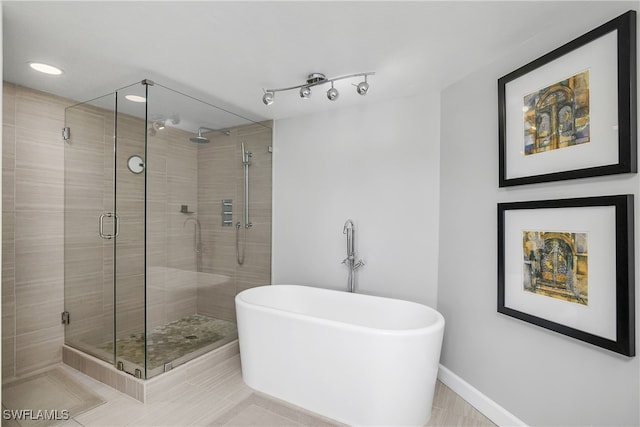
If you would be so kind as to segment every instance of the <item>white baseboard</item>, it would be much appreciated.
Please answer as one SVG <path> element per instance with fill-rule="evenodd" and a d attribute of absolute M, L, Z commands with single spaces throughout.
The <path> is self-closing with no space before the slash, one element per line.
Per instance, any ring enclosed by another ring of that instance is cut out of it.
<path fill-rule="evenodd" d="M 448 387 L 483 414 L 493 422 L 499 426 L 512 426 L 525 427 L 528 425 L 502 407 L 471 385 L 450 370 L 440 364 L 438 374 L 440 381 Z"/>

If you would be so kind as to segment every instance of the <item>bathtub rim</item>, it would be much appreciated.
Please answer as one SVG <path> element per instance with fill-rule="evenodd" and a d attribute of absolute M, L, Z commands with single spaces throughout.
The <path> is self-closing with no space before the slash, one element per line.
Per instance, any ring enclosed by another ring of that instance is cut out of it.
<path fill-rule="evenodd" d="M 242 291 L 236 295 L 235 300 L 236 305 L 272 314 L 283 313 L 290 317 L 314 323 L 331 326 L 374 335 L 383 335 L 403 337 L 410 336 L 431 335 L 444 331 L 445 320 L 442 314 L 435 309 L 427 305 L 401 299 L 357 293 L 360 297 L 382 300 L 390 300 L 399 301 L 411 305 L 416 305 L 427 309 L 433 313 L 436 319 L 434 323 L 420 328 L 400 329 L 385 329 L 349 323 L 341 321 L 323 318 L 257 303 L 245 301 L 242 297 L 243 293 L 250 292 L 263 287 L 259 286 Z M 313 286 L 290 284 L 271 284 L 266 286 L 275 286 L 318 289 L 327 292 L 346 293 L 346 291 L 342 291 Z"/>

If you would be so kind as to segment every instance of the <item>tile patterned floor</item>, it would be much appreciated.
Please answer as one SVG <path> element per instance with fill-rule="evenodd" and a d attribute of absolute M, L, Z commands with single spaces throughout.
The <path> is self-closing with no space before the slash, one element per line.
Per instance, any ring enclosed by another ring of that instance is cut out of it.
<path fill-rule="evenodd" d="M 64 370 L 60 368 L 56 368 L 25 377 L 2 385 L 2 398 L 3 422 L 6 411 L 15 413 L 23 409 L 44 410 L 51 412 L 59 409 L 60 413 L 54 413 L 51 417 L 60 419 L 67 416 L 60 411 L 64 408 L 70 416 L 75 416 L 87 411 L 104 403 L 102 397 L 83 384 L 76 380 Z M 19 423 L 22 427 L 45 427 L 54 424 L 44 416 L 40 417 L 36 412 L 35 416 L 24 416 Z"/>
<path fill-rule="evenodd" d="M 284 402 L 271 398 L 259 393 L 253 393 L 215 420 L 213 425 L 218 426 L 250 427 L 258 425 L 269 426 L 308 426 L 321 427 L 344 426 L 342 424 L 322 416 L 305 411 Z"/>
<path fill-rule="evenodd" d="M 430 419 L 426 426 L 429 427 L 452 426 L 463 426 L 484 427 L 495 426 L 495 424 L 440 381 L 437 381 L 432 410 L 432 414 Z"/>
<path fill-rule="evenodd" d="M 205 371 L 198 378 L 180 383 L 155 396 L 144 404 L 133 399 L 64 365 L 58 367 L 103 398 L 105 403 L 57 425 L 61 427 L 96 426 L 239 426 L 263 427 L 270 426 L 305 426 L 309 427 L 332 426 L 343 426 L 340 423 L 253 391 L 242 382 L 239 354 Z M 494 426 L 494 424 L 444 385 L 438 381 L 433 406 L 432 417 L 427 426 Z M 13 421 L 3 422 L 3 426 L 19 426 Z"/>

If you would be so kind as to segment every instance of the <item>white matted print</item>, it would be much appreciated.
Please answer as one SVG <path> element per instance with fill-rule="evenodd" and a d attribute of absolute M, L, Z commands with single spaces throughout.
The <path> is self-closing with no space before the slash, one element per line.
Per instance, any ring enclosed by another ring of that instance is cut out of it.
<path fill-rule="evenodd" d="M 528 210 L 510 210 L 505 212 L 505 306 L 609 339 L 616 339 L 616 319 L 614 315 L 616 306 L 615 235 L 615 206 L 596 206 L 584 208 L 536 209 L 534 217 Z M 550 237 L 544 246 L 553 245 L 551 249 L 537 248 L 543 254 L 538 261 L 532 261 L 535 269 L 540 271 L 537 286 L 538 292 L 532 292 L 527 279 L 523 239 L 523 232 L 537 232 Z M 586 304 L 574 303 L 584 298 L 576 296 L 567 280 L 568 275 L 583 276 L 578 269 L 578 245 L 571 243 L 573 233 L 588 235 L 588 266 L 586 270 L 588 290 Z M 553 248 L 555 242 L 559 249 Z"/>
<path fill-rule="evenodd" d="M 637 171 L 636 138 L 636 52 L 631 41 L 636 39 L 636 11 L 630 11 L 508 74 L 498 80 L 500 169 L 499 182 L 500 187 Z"/>
<path fill-rule="evenodd" d="M 616 164 L 618 160 L 618 119 L 617 96 L 617 84 L 616 33 L 610 33 L 528 74 L 506 84 L 506 111 L 508 119 L 506 129 L 506 179 L 559 172 L 569 169 L 579 169 L 599 166 L 605 164 Z M 524 110 L 531 95 L 543 91 L 532 108 Z M 570 145 L 575 138 L 589 132 L 589 142 Z M 573 132 L 562 129 L 567 110 L 570 116 L 569 125 Z M 576 84 L 576 80 L 587 84 L 586 89 Z M 537 147 L 537 154 L 527 154 L 533 147 Z M 588 98 L 588 105 L 582 105 L 585 94 Z M 589 123 L 579 123 L 587 115 Z M 575 79 L 587 73 L 588 78 Z M 587 110 L 581 118 L 580 112 Z"/>
<path fill-rule="evenodd" d="M 539 201 L 498 203 L 498 312 L 628 356 L 635 356 L 634 269 L 634 195 L 623 195 Z"/>

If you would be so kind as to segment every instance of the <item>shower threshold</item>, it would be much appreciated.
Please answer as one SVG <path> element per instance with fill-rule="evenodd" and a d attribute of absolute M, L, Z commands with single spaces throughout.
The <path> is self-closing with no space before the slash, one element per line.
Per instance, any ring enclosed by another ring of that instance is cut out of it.
<path fill-rule="evenodd" d="M 239 347 L 238 340 L 236 339 L 230 342 L 203 354 L 171 370 L 147 380 L 139 379 L 125 372 L 117 370 L 113 365 L 87 353 L 76 349 L 65 344 L 62 349 L 63 357 L 63 363 L 90 377 L 143 403 L 150 401 L 154 395 L 166 393 L 167 390 L 171 390 L 178 382 L 195 380 L 201 376 L 203 372 L 213 368 L 228 360 L 239 357 Z"/>

